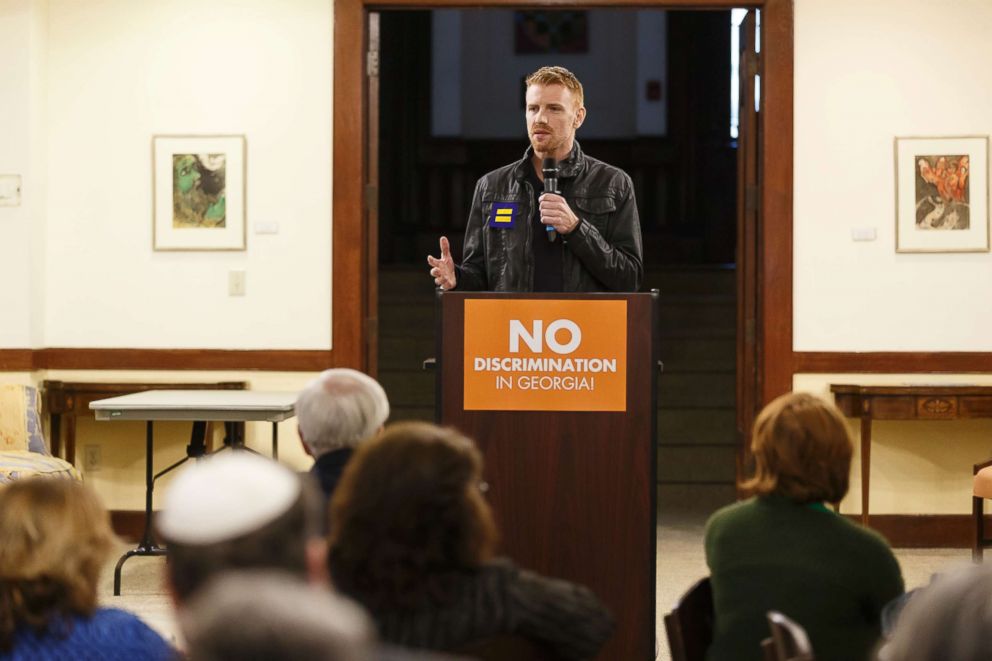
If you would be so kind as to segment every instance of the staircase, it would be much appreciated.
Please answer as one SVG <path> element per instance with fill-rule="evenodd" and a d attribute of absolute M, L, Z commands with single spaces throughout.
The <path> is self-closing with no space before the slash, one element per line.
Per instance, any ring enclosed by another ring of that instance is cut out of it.
<path fill-rule="evenodd" d="M 661 354 L 664 370 L 659 379 L 658 408 L 658 516 L 669 520 L 698 520 L 719 507 L 735 500 L 735 472 L 736 468 L 735 423 L 736 317 L 735 274 L 733 267 L 671 267 L 646 272 L 644 290 L 658 289 L 660 293 Z"/>
<path fill-rule="evenodd" d="M 659 381 L 658 414 L 658 515 L 671 520 L 696 520 L 735 499 L 735 270 L 727 267 L 669 267 L 647 271 L 644 289 L 658 289 L 661 293 L 661 358 L 665 367 Z M 390 398 L 391 420 L 434 420 L 434 372 L 422 370 L 423 359 L 434 356 L 435 296 L 433 284 L 424 267 L 407 265 L 382 267 L 379 273 L 379 379 Z"/>

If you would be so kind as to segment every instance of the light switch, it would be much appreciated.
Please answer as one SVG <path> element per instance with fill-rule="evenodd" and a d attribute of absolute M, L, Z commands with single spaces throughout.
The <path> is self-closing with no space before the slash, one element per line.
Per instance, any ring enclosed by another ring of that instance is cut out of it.
<path fill-rule="evenodd" d="M 275 221 L 261 221 L 254 224 L 255 229 L 255 233 L 259 235 L 264 234 L 278 234 L 279 230 L 279 223 Z"/>

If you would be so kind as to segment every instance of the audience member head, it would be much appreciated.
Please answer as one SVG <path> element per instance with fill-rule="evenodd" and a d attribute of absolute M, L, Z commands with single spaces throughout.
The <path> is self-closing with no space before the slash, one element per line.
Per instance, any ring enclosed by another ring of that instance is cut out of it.
<path fill-rule="evenodd" d="M 323 574 L 322 559 L 314 556 L 323 554 L 324 546 L 317 536 L 319 528 L 319 499 L 299 476 L 278 463 L 247 451 L 232 451 L 203 459 L 181 471 L 165 494 L 164 505 L 156 520 L 157 531 L 167 544 L 167 572 L 170 586 L 177 601 L 183 602 L 209 579 L 226 570 L 259 568 L 280 569 L 301 577 L 317 578 L 315 567 Z"/>
<path fill-rule="evenodd" d="M 211 581 L 190 600 L 180 615 L 180 622 L 187 644 L 189 661 L 246 661 L 276 659 L 304 659 L 316 661 L 364 661 L 372 658 L 372 627 L 367 617 L 357 606 L 325 589 L 310 585 L 285 572 L 244 571 L 227 573 Z"/>
<path fill-rule="evenodd" d="M 345 368 L 327 369 L 304 388 L 298 396 L 295 408 L 300 436 L 309 454 L 316 457 L 337 449 L 354 447 L 380 430 L 388 417 L 390 411 L 388 399 L 382 387 L 376 380 L 361 372 Z"/>
<path fill-rule="evenodd" d="M 751 447 L 755 461 L 755 475 L 741 487 L 758 495 L 778 494 L 800 503 L 824 501 L 834 503 L 839 502 L 847 492 L 853 447 L 849 433 L 843 419 L 834 406 L 810 394 L 804 393 L 790 393 L 776 398 L 763 409 L 755 421 Z"/>
<path fill-rule="evenodd" d="M 31 478 L 14 482 L 0 490 L 0 651 L 10 650 L 15 631 L 26 628 L 42 635 L 65 624 L 66 620 L 74 616 L 88 616 L 95 611 L 97 604 L 97 587 L 100 571 L 115 543 L 108 513 L 91 488 L 73 480 L 45 478 Z"/>
<path fill-rule="evenodd" d="M 349 463 L 331 503 L 330 570 L 336 586 L 371 607 L 418 603 L 422 597 L 443 582 L 445 574 L 480 566 L 491 558 L 497 535 L 491 511 L 483 496 L 482 457 L 472 441 L 456 431 L 429 424 L 412 422 L 393 425 L 377 438 L 361 445 Z"/>
<path fill-rule="evenodd" d="M 938 577 L 927 587 L 916 592 L 901 613 L 889 641 L 882 649 L 878 658 L 882 661 L 985 661 L 992 658 L 992 568 L 979 565 Z"/>

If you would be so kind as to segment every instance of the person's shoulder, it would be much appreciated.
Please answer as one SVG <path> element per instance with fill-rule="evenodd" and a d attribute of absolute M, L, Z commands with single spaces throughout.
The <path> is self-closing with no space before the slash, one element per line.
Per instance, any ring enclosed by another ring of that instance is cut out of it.
<path fill-rule="evenodd" d="M 585 161 L 585 167 L 587 172 L 598 177 L 602 176 L 608 180 L 610 184 L 620 189 L 632 189 L 632 180 L 628 174 L 620 168 L 588 155 L 589 154 L 582 154 Z"/>
<path fill-rule="evenodd" d="M 850 520 L 843 516 L 838 514 L 832 514 L 831 519 L 838 532 L 859 543 L 872 548 L 887 555 L 892 555 L 891 547 L 885 537 L 876 531 L 862 526 L 855 522 Z"/>
<path fill-rule="evenodd" d="M 497 182 L 502 181 L 511 176 L 515 169 L 520 166 L 521 161 L 515 161 L 490 171 L 483 175 L 479 180 L 480 184 L 490 187 Z"/>
<path fill-rule="evenodd" d="M 156 648 L 164 652 L 171 649 L 167 642 L 143 620 L 133 613 L 121 609 L 109 607 L 103 607 L 97 609 L 90 619 L 91 624 L 97 629 L 118 638 L 127 639 L 144 647 Z"/>
<path fill-rule="evenodd" d="M 133 613 L 122 609 L 111 607 L 100 607 L 95 610 L 89 619 L 93 623 L 98 625 L 119 626 L 125 626 L 136 623 L 143 625 L 143 621 Z"/>
<path fill-rule="evenodd" d="M 758 506 L 757 499 L 752 497 L 720 508 L 711 515 L 706 524 L 707 529 L 714 527 L 720 527 L 733 524 L 735 522 L 746 520 L 754 514 Z"/>

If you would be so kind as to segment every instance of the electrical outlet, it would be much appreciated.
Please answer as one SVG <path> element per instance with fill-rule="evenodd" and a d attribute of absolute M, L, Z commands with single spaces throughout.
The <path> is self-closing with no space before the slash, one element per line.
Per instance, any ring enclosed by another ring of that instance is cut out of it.
<path fill-rule="evenodd" d="M 97 445 L 86 445 L 84 449 L 84 460 L 83 467 L 85 472 L 96 472 L 102 469 L 102 457 L 101 446 Z"/>
<path fill-rule="evenodd" d="M 246 273 L 242 270 L 231 270 L 229 273 L 229 296 L 245 296 L 245 285 Z"/>

